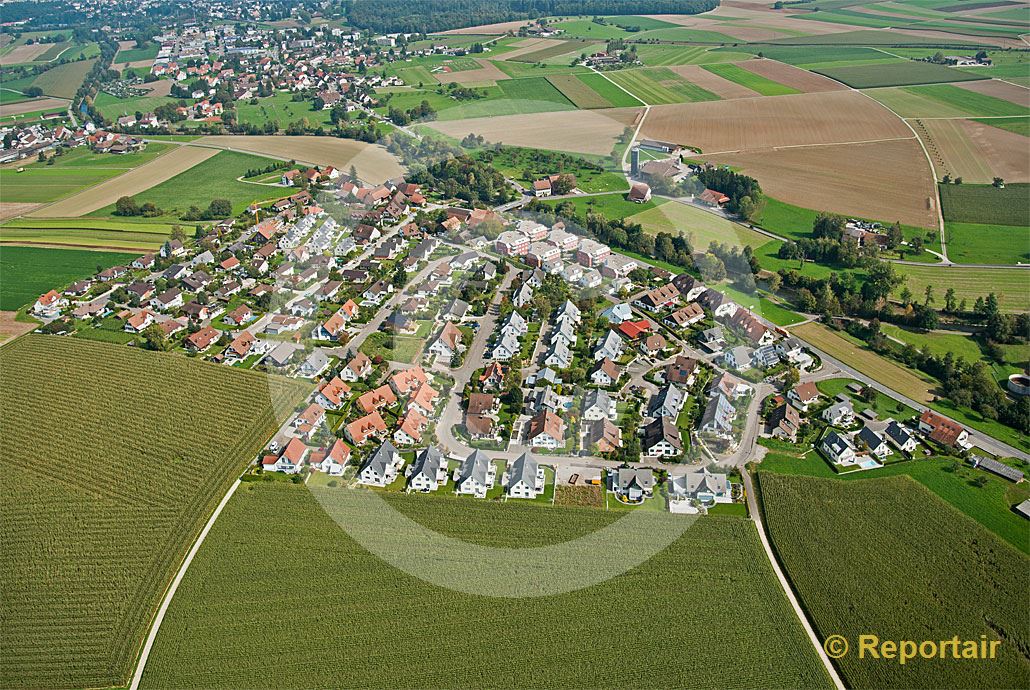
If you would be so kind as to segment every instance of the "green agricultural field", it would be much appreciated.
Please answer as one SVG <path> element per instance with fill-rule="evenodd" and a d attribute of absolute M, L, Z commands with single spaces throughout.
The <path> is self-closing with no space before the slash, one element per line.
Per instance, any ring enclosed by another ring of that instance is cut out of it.
<path fill-rule="evenodd" d="M 738 38 L 714 31 L 692 29 L 681 27 L 674 27 L 644 31 L 633 35 L 634 40 L 649 41 L 674 42 L 708 43 L 717 44 L 738 44 L 742 42 Z"/>
<path fill-rule="evenodd" d="M 33 203 L 52 202 L 124 173 L 153 159 L 167 150 L 168 144 L 150 144 L 143 152 L 120 155 L 90 153 L 85 147 L 73 149 L 54 159 L 54 165 L 37 162 L 15 168 L 0 168 L 0 185 L 3 189 L 4 202 Z"/>
<path fill-rule="evenodd" d="M 974 74 L 931 63 L 908 61 L 894 63 L 826 68 L 813 68 L 812 71 L 842 82 L 854 88 L 868 88 L 976 80 L 988 78 L 986 76 Z"/>
<path fill-rule="evenodd" d="M 871 64 L 898 63 L 905 61 L 881 51 L 866 47 L 830 46 L 792 46 L 770 45 L 756 45 L 748 47 L 720 49 L 716 52 L 747 50 L 755 54 L 761 53 L 764 57 L 807 69 L 818 67 L 855 66 Z"/>
<path fill-rule="evenodd" d="M 429 88 L 389 87 L 376 90 L 381 104 L 376 110 L 384 115 L 392 107 L 402 110 L 409 110 L 420 105 L 422 101 L 427 101 L 437 113 L 460 105 L 463 102 Z"/>
<path fill-rule="evenodd" d="M 94 275 L 98 270 L 129 262 L 139 255 L 133 254 L 79 250 L 49 249 L 36 247 L 0 246 L 0 274 L 3 278 L 0 282 L 0 311 L 15 311 L 26 305 L 32 304 L 39 296 L 52 289 L 61 289 L 69 283 Z"/>
<path fill-rule="evenodd" d="M 161 46 L 153 44 L 143 48 L 134 48 L 126 50 L 118 50 L 113 61 L 115 63 L 124 63 L 155 59 Z"/>
<path fill-rule="evenodd" d="M 802 93 L 800 91 L 744 69 L 734 64 L 724 63 L 726 64 L 717 64 L 703 65 L 702 68 L 716 75 L 750 89 L 764 96 L 772 96 Z"/>
<path fill-rule="evenodd" d="M 972 264 L 1030 264 L 1030 245 L 1027 240 L 1029 229 L 1025 226 L 989 225 L 945 221 L 945 230 L 949 260 L 957 263 Z"/>
<path fill-rule="evenodd" d="M 28 335 L 0 348 L 0 368 L 4 372 L 5 398 L 0 410 L 9 450 L 5 471 L 5 496 L 0 512 L 4 524 L 18 527 L 7 531 L 1 569 L 5 594 L 0 600 L 0 645 L 5 651 L 0 680 L 4 687 L 123 687 L 165 589 L 200 530 L 233 481 L 307 391 L 297 383 L 183 357 L 70 338 Z M 60 434 L 47 420 L 59 421 Z"/>
<path fill-rule="evenodd" d="M 619 26 L 612 24 L 599 24 L 587 19 L 574 19 L 554 23 L 555 27 L 563 30 L 564 36 L 580 38 L 604 40 L 630 37 L 630 33 Z"/>
<path fill-rule="evenodd" d="M 97 59 L 90 59 L 79 61 L 71 62 L 51 68 L 35 78 L 33 85 L 41 88 L 45 95 L 70 99 L 74 97 L 77 90 L 81 86 L 86 75 L 95 63 Z"/>
<path fill-rule="evenodd" d="M 1030 227 L 1030 184 L 1008 184 L 1003 188 L 996 188 L 991 185 L 939 185 L 943 213 L 946 221 Z"/>
<path fill-rule="evenodd" d="M 273 161 L 269 158 L 231 151 L 220 151 L 214 156 L 154 187 L 134 196 L 138 203 L 152 202 L 166 212 L 166 216 L 177 216 L 194 205 L 203 209 L 215 198 L 229 199 L 233 205 L 233 214 L 241 213 L 251 202 L 280 198 L 288 195 L 289 191 L 281 187 L 261 185 L 242 182 L 237 179 L 249 169 L 263 168 Z M 112 216 L 114 208 L 112 204 L 95 212 L 90 216 L 105 217 Z"/>
<path fill-rule="evenodd" d="M 607 108 L 613 106 L 610 102 L 581 80 L 575 75 L 555 75 L 547 77 L 548 82 L 557 89 L 570 101 L 577 107 L 581 109 L 590 109 Z"/>
<path fill-rule="evenodd" d="M 498 82 L 498 86 L 506 98 L 511 100 L 544 101 L 553 103 L 560 106 L 573 105 L 567 98 L 544 77 L 532 77 L 528 78 L 504 80 Z"/>
<path fill-rule="evenodd" d="M 734 246 L 751 246 L 755 248 L 769 241 L 768 238 L 738 223 L 732 222 L 722 217 L 687 204 L 672 202 L 629 216 L 626 221 L 638 223 L 649 233 L 668 232 L 674 235 L 682 233 L 690 237 L 695 250 L 706 250 L 712 241 Z"/>
<path fill-rule="evenodd" d="M 761 472 L 760 487 L 769 533 L 785 568 L 822 638 L 842 634 L 854 647 L 860 634 L 874 634 L 888 640 L 979 640 L 981 635 L 1001 642 L 997 659 L 976 663 L 965 660 L 919 660 L 910 664 L 875 663 L 851 653 L 836 662 L 848 687 L 1020 687 L 1030 680 L 1027 660 L 1021 651 L 1030 643 L 1026 623 L 1030 565 L 1027 557 L 907 477 L 847 482 Z"/>
<path fill-rule="evenodd" d="M 582 82 L 608 102 L 613 107 L 634 107 L 643 105 L 639 100 L 614 84 L 602 74 L 593 73 L 587 74 L 575 74 L 575 78 Z"/>
<path fill-rule="evenodd" d="M 390 63 L 387 72 L 395 75 L 402 79 L 405 83 L 411 86 L 418 86 L 419 84 L 430 85 L 437 83 L 435 78 L 429 70 L 420 65 L 409 65 L 398 63 Z"/>
<path fill-rule="evenodd" d="M 727 687 L 743 678 L 760 687 L 826 687 L 829 682 L 776 582 L 751 523 L 738 517 L 713 517 L 695 522 L 673 545 L 624 575 L 586 589 L 534 599 L 494 598 L 455 592 L 423 581 L 390 566 L 361 547 L 332 521 L 313 495 L 344 489 L 296 486 L 281 482 L 258 482 L 242 486 L 212 530 L 182 584 L 159 633 L 141 684 L 145 688 L 283 684 L 382 687 L 457 687 L 470 683 L 512 687 L 547 685 L 575 687 L 674 686 L 689 678 L 692 687 Z M 420 524 L 454 538 L 496 548 L 544 546 L 568 541 L 611 524 L 617 515 L 593 508 L 472 500 L 463 497 L 384 494 L 389 504 Z M 283 588 L 275 585 L 284 579 L 307 582 L 329 572 L 359 597 L 320 587 Z M 332 645 L 267 645 L 269 630 L 282 639 L 332 639 Z M 535 650 L 532 663 L 511 664 L 506 654 L 513 649 Z M 619 639 L 619 654 L 611 654 L 611 640 Z M 416 659 L 410 653 L 416 647 L 426 652 Z"/>
<path fill-rule="evenodd" d="M 1010 118 L 986 118 L 982 119 L 974 118 L 974 121 L 1009 131 L 1026 137 L 1030 137 L 1030 118 L 1026 117 L 1014 117 Z"/>
<path fill-rule="evenodd" d="M 928 458 L 920 456 L 913 460 L 902 460 L 896 456 L 891 457 L 892 461 L 882 468 L 839 474 L 817 453 L 811 450 L 773 439 L 764 439 L 759 442 L 770 448 L 759 467 L 763 477 L 768 472 L 861 482 L 904 475 L 918 482 L 949 504 L 1023 552 L 1030 552 L 1030 543 L 1026 539 L 1026 522 L 1011 508 L 1030 496 L 1030 485 L 1023 483 L 1015 485 L 1008 481 L 958 462 L 956 458 L 946 456 Z M 898 417 L 897 407 L 888 404 L 889 416 Z M 820 391 L 826 386 L 820 383 Z"/>
<path fill-rule="evenodd" d="M 1030 115 L 1030 111 L 1026 107 L 1010 101 L 979 93 L 948 84 L 939 84 L 912 88 L 907 90 L 913 93 L 931 98 L 955 109 L 965 114 L 979 116 L 1025 116 Z"/>
<path fill-rule="evenodd" d="M 647 66 L 664 66 L 690 64 L 704 64 L 745 60 L 750 57 L 747 53 L 737 52 L 732 49 L 714 49 L 706 47 L 688 46 L 678 46 L 655 44 L 643 44 L 637 46 L 637 53 L 640 60 Z"/>
<path fill-rule="evenodd" d="M 614 71 L 605 74 L 612 80 L 645 102 L 652 105 L 675 103 L 720 100 L 719 96 L 688 81 L 668 68 L 658 67 L 654 68 L 642 68 Z"/>
<path fill-rule="evenodd" d="M 92 219 L 75 219 L 62 228 L 48 227 L 27 227 L 35 224 L 30 220 L 24 219 L 13 221 L 0 227 L 0 244 L 27 244 L 74 248 L 79 247 L 125 251 L 134 251 L 138 254 L 143 252 L 156 250 L 166 241 L 171 232 L 170 226 L 166 224 L 147 225 L 143 224 L 125 224 L 119 229 L 99 229 L 88 227 L 80 227 L 92 225 Z"/>
<path fill-rule="evenodd" d="M 491 166 L 526 187 L 530 187 L 534 181 L 555 173 L 569 173 L 575 175 L 578 188 L 588 193 L 611 192 L 624 192 L 629 187 L 622 174 L 602 165 L 602 170 L 584 165 L 578 157 L 570 156 L 566 163 L 557 162 L 549 157 L 550 151 L 508 146 L 504 146 L 498 151 L 490 147 L 478 154 L 481 159 L 489 162 Z"/>
<path fill-rule="evenodd" d="M 95 98 L 94 105 L 107 120 L 116 120 L 120 117 L 134 114 L 138 111 L 144 113 L 153 111 L 158 107 L 162 105 L 179 103 L 178 99 L 162 96 L 143 96 L 128 98 L 119 98 L 105 92 L 100 92 Z"/>
<path fill-rule="evenodd" d="M 1001 269 L 951 267 L 931 265 L 924 266 L 898 265 L 898 270 L 905 275 L 907 285 L 914 295 L 922 295 L 927 285 L 932 285 L 937 293 L 943 288 L 954 288 L 957 300 L 966 299 L 969 305 L 973 304 L 977 297 L 985 297 L 989 292 L 994 292 L 998 298 L 1000 309 L 1009 312 L 1026 311 L 1026 296 L 1030 290 L 1030 272 L 1019 268 L 999 268 Z"/>
<path fill-rule="evenodd" d="M 566 65 L 570 60 L 572 55 L 578 55 L 584 52 L 590 53 L 595 44 L 587 42 L 575 41 L 563 41 L 549 46 L 510 58 L 513 61 L 527 63 L 543 62 L 552 58 L 556 59 L 567 55 L 571 57 L 563 61 Z"/>
<path fill-rule="evenodd" d="M 310 125 L 330 125 L 330 110 L 314 110 L 312 101 L 293 101 L 291 94 L 277 92 L 270 97 L 256 99 L 258 104 L 252 105 L 250 100 L 239 101 L 236 105 L 239 122 L 243 124 L 252 124 L 261 126 L 270 121 L 277 121 L 282 128 L 286 127 L 289 123 L 307 119 Z"/>
<path fill-rule="evenodd" d="M 577 215 L 584 216 L 591 213 L 599 214 L 611 220 L 626 218 L 671 202 L 661 198 L 655 199 L 643 204 L 639 204 L 628 200 L 625 193 L 613 194 L 589 197 L 576 197 L 560 200 L 544 200 L 545 204 L 552 205 L 571 202 L 575 208 Z"/>

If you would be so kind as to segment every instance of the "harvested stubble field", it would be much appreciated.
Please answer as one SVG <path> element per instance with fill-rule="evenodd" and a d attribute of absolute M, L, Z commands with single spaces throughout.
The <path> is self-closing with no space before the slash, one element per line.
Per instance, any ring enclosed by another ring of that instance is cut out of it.
<path fill-rule="evenodd" d="M 351 165 L 355 166 L 360 177 L 367 182 L 377 184 L 389 179 L 403 175 L 404 171 L 396 158 L 381 146 L 352 140 L 332 137 L 297 136 L 205 136 L 192 143 L 267 156 L 287 160 L 294 160 L 317 165 L 331 165 L 341 170 L 348 170 Z"/>
<path fill-rule="evenodd" d="M 1030 643 L 1026 592 L 1030 586 L 1030 559 L 907 476 L 847 481 L 760 472 L 760 489 L 769 532 L 782 562 L 822 638 L 838 633 L 855 645 L 859 634 L 875 634 L 882 640 L 980 640 L 981 636 L 1001 641 L 996 659 L 974 661 L 959 659 L 915 659 L 906 664 L 872 662 L 852 653 L 835 662 L 847 687 L 969 687 L 992 688 L 1026 687 L 1030 680 L 1030 665 L 1024 653 Z M 981 490 L 967 485 L 965 491 Z"/>
<path fill-rule="evenodd" d="M 886 109 L 860 94 L 848 91 L 790 95 L 773 98 L 760 98 L 658 106 L 652 109 L 644 123 L 642 136 L 698 147 L 706 154 L 767 149 L 777 147 L 912 138 L 912 132 Z"/>
<path fill-rule="evenodd" d="M 569 593 L 529 599 L 477 596 L 439 587 L 397 570 L 361 547 L 331 519 L 311 493 L 335 490 L 263 482 L 244 485 L 234 496 L 206 540 L 171 605 L 143 677 L 142 688 L 282 685 L 358 687 L 556 686 L 589 687 L 666 686 L 727 687 L 744 677 L 757 686 L 826 687 L 827 678 L 774 578 L 751 523 L 736 517 L 698 520 L 675 543 L 645 563 L 607 582 Z M 610 524 L 617 516 L 594 508 L 556 507 L 468 500 L 459 497 L 389 494 L 388 503 L 425 527 L 458 539 L 497 548 L 536 547 L 569 541 Z M 281 582 L 316 582 L 328 572 L 339 586 L 283 588 Z M 268 640 L 332 640 L 331 645 L 268 645 Z M 511 663 L 509 651 L 534 650 L 528 663 Z M 453 555 L 455 571 L 474 572 L 475 565 Z M 516 573 L 490 572 L 489 578 L 519 577 Z M 611 654 L 611 640 L 618 640 L 619 654 Z"/>
<path fill-rule="evenodd" d="M 586 154 L 607 155 L 612 151 L 617 138 L 633 120 L 638 110 L 630 108 L 585 111 L 566 111 L 493 117 L 488 119 L 471 119 L 429 123 L 428 126 L 453 138 L 460 139 L 471 133 L 484 136 L 489 142 Z"/>
<path fill-rule="evenodd" d="M 765 59 L 759 59 L 738 63 L 739 67 L 778 83 L 805 93 L 845 90 L 847 87 L 835 81 L 805 70 L 773 60 Z"/>
<path fill-rule="evenodd" d="M 1027 139 L 1022 135 L 971 120 L 951 119 L 924 119 L 912 123 L 925 144 L 934 162 L 938 179 L 947 174 L 953 178 L 960 177 L 967 183 L 990 183 L 994 177 L 1000 177 L 1009 182 L 1030 182 L 1030 171 L 1027 164 Z"/>
<path fill-rule="evenodd" d="M 43 207 L 29 214 L 33 217 L 46 218 L 65 218 L 82 216 L 115 203 L 120 197 L 138 194 L 175 176 L 197 165 L 218 153 L 216 149 L 180 146 L 137 168 L 52 204 Z"/>
<path fill-rule="evenodd" d="M 0 57 L 0 66 L 6 66 L 32 62 L 48 50 L 52 44 L 44 43 L 35 43 L 30 45 L 20 45 L 16 46 L 1 56 Z"/>
<path fill-rule="evenodd" d="M 826 353 L 862 373 L 887 385 L 894 390 L 911 399 L 920 402 L 928 402 L 931 397 L 931 385 L 917 377 L 908 370 L 903 368 L 865 348 L 854 344 L 822 324 L 812 322 L 790 328 L 791 332 Z"/>
<path fill-rule="evenodd" d="M 5 495 L 0 514 L 6 528 L 0 558 L 4 595 L 0 600 L 0 644 L 5 652 L 0 677 L 2 687 L 104 687 L 125 685 L 146 631 L 168 583 L 208 517 L 236 477 L 302 396 L 299 384 L 185 358 L 76 339 L 28 335 L 0 348 L 0 362 L 5 392 L 0 408 L 8 449 L 5 460 Z"/>
<path fill-rule="evenodd" d="M 9 104 L 0 105 L 0 118 L 5 118 L 18 115 L 40 111 L 62 111 L 66 110 L 69 104 L 68 100 L 56 98 L 43 97 L 35 99 Z"/>
<path fill-rule="evenodd" d="M 558 39 L 528 38 L 511 44 L 513 49 L 505 52 L 498 58 L 506 61 L 513 60 L 517 61 L 517 58 L 530 53 L 560 45 L 564 45 L 565 42 Z"/>
<path fill-rule="evenodd" d="M 881 218 L 919 227 L 933 227 L 937 225 L 935 181 L 918 142 L 913 138 L 871 143 L 803 147 L 705 157 L 715 163 L 739 166 L 746 173 L 758 179 L 764 191 L 775 198 L 797 206 L 822 209 L 864 218 Z"/>

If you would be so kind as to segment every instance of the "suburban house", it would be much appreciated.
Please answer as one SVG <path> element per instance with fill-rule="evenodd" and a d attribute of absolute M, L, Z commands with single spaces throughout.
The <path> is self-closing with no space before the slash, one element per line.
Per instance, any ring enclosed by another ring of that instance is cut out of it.
<path fill-rule="evenodd" d="M 493 486 L 496 476 L 496 468 L 486 455 L 477 449 L 466 457 L 454 474 L 455 493 L 472 495 L 478 498 L 485 498 L 489 489 Z"/>
<path fill-rule="evenodd" d="M 396 392 L 398 396 L 404 396 L 410 394 L 420 386 L 428 381 L 425 371 L 420 367 L 414 367 L 409 369 L 398 371 L 391 375 L 389 383 L 390 387 Z"/>
<path fill-rule="evenodd" d="M 585 394 L 583 400 L 583 406 L 582 419 L 588 421 L 594 421 L 606 418 L 614 421 L 617 417 L 616 404 L 607 391 L 600 389 L 590 389 Z"/>
<path fill-rule="evenodd" d="M 42 318 L 55 318 L 60 315 L 60 310 L 69 304 L 68 300 L 55 290 L 51 290 L 37 298 L 32 310 L 34 314 Z"/>
<path fill-rule="evenodd" d="M 549 410 L 541 410 L 528 422 L 527 442 L 533 447 L 552 449 L 564 446 L 566 425 L 563 419 Z"/>
<path fill-rule="evenodd" d="M 718 503 L 732 503 L 731 484 L 726 475 L 713 473 L 706 468 L 700 470 L 682 474 L 670 475 L 667 485 L 670 501 L 696 501 L 706 508 Z"/>
<path fill-rule="evenodd" d="M 603 387 L 609 387 L 615 384 L 619 380 L 620 376 L 618 369 L 612 360 L 606 357 L 595 363 L 589 374 L 590 380 L 596 385 Z"/>
<path fill-rule="evenodd" d="M 809 406 L 817 402 L 820 396 L 818 389 L 814 382 L 807 382 L 798 384 L 787 393 L 787 397 L 800 411 L 807 411 Z"/>
<path fill-rule="evenodd" d="M 678 415 L 686 400 L 686 394 L 675 385 L 668 384 L 650 399 L 647 412 L 647 416 L 654 417 L 669 417 L 675 419 Z"/>
<path fill-rule="evenodd" d="M 545 470 L 529 453 L 524 453 L 507 467 L 502 480 L 507 495 L 512 498 L 534 498 L 545 491 Z"/>
<path fill-rule="evenodd" d="M 638 503 L 653 495 L 654 481 L 654 476 L 652 469 L 620 468 L 610 475 L 612 484 L 611 489 L 619 496 L 630 503 Z"/>
<path fill-rule="evenodd" d="M 325 473 L 331 476 L 342 476 L 350 456 L 350 448 L 340 439 L 336 439 L 331 448 L 327 451 L 320 451 L 312 454 L 308 464 L 313 470 Z"/>
<path fill-rule="evenodd" d="M 398 450 L 389 441 L 385 441 L 363 464 L 357 475 L 358 483 L 376 486 L 385 486 L 396 479 L 399 471 L 403 465 L 403 459 Z"/>
<path fill-rule="evenodd" d="M 397 401 L 397 397 L 391 389 L 389 385 L 384 384 L 375 389 L 366 392 L 357 398 L 357 403 L 364 412 L 369 413 L 394 405 Z"/>
<path fill-rule="evenodd" d="M 378 412 L 373 412 L 347 424 L 345 428 L 345 435 L 354 445 L 361 445 L 371 438 L 375 438 L 383 436 L 386 432 L 387 428 L 384 421 Z"/>
<path fill-rule="evenodd" d="M 505 371 L 502 365 L 497 362 L 492 362 L 487 364 L 479 378 L 480 385 L 484 391 L 499 390 L 503 385 L 505 375 Z"/>
<path fill-rule="evenodd" d="M 885 429 L 884 434 L 890 442 L 902 451 L 906 453 L 910 453 L 914 452 L 917 446 L 917 442 L 913 435 L 904 427 L 896 421 L 891 420 Z"/>
<path fill-rule="evenodd" d="M 694 302 L 692 302 L 674 311 L 664 318 L 664 322 L 672 328 L 686 328 L 704 319 L 704 311 L 702 307 Z"/>
<path fill-rule="evenodd" d="M 665 367 L 664 376 L 666 382 L 670 384 L 676 384 L 689 387 L 694 384 L 700 364 L 697 359 L 682 355 L 678 355 L 674 361 Z"/>
<path fill-rule="evenodd" d="M 654 312 L 674 306 L 678 303 L 680 297 L 680 293 L 673 283 L 669 283 L 646 292 L 637 299 L 635 304 L 644 309 Z"/>
<path fill-rule="evenodd" d="M 293 474 L 298 473 L 304 464 L 310 452 L 310 448 L 297 438 L 292 438 L 278 457 L 274 456 L 266 456 L 262 462 L 262 466 L 265 471 L 272 471 Z"/>
<path fill-rule="evenodd" d="M 398 422 L 398 427 L 393 434 L 393 438 L 398 444 L 405 445 L 413 445 L 421 442 L 422 438 L 422 432 L 428 427 L 429 421 L 416 407 L 408 407 L 403 415 Z"/>
<path fill-rule="evenodd" d="M 316 348 L 310 353 L 298 367 L 297 373 L 300 377 L 313 378 L 319 376 L 329 366 L 330 362 L 329 357 L 320 349 Z"/>
<path fill-rule="evenodd" d="M 622 355 L 624 344 L 623 340 L 612 330 L 608 330 L 598 341 L 593 353 L 595 362 L 606 359 L 615 361 Z"/>
<path fill-rule="evenodd" d="M 847 437 L 837 433 L 836 431 L 830 431 L 824 438 L 820 447 L 832 462 L 839 464 L 846 465 L 854 464 L 856 456 L 855 449 L 851 442 Z"/>
<path fill-rule="evenodd" d="M 604 418 L 588 424 L 586 433 L 584 437 L 584 449 L 602 454 L 613 452 L 622 446 L 621 431 L 611 420 Z"/>
<path fill-rule="evenodd" d="M 463 335 L 460 329 L 453 323 L 448 320 L 445 324 L 439 336 L 428 349 L 429 352 L 448 361 L 448 362 L 463 349 L 462 337 Z"/>
<path fill-rule="evenodd" d="M 856 442 L 868 448 L 869 452 L 881 459 L 885 458 L 893 454 L 893 451 L 888 444 L 884 436 L 874 431 L 868 426 L 864 426 L 862 430 L 856 435 Z"/>
<path fill-rule="evenodd" d="M 853 423 L 855 416 L 853 406 L 850 398 L 846 398 L 842 400 L 839 399 L 824 410 L 822 416 L 825 421 L 831 425 L 836 426 L 846 426 Z"/>
<path fill-rule="evenodd" d="M 726 439 L 731 438 L 732 427 L 735 411 L 728 398 L 720 392 L 709 400 L 701 419 L 699 429 L 704 432 L 710 433 L 718 437 Z"/>
<path fill-rule="evenodd" d="M 426 493 L 435 490 L 446 483 L 447 477 L 447 462 L 443 455 L 436 447 L 431 446 L 421 450 L 408 470 L 408 480 L 407 485 L 409 490 Z"/>
<path fill-rule="evenodd" d="M 185 339 L 184 344 L 187 350 L 197 353 L 205 351 L 222 336 L 222 332 L 215 329 L 213 327 L 207 326 L 190 335 Z"/>
<path fill-rule="evenodd" d="M 333 377 L 332 379 L 321 384 L 315 396 L 314 400 L 327 409 L 336 410 L 340 409 L 346 401 L 345 396 L 351 391 L 350 386 L 338 377 Z"/>
<path fill-rule="evenodd" d="M 338 310 L 317 328 L 313 335 L 315 339 L 328 340 L 336 340 L 344 333 L 348 320 L 342 309 Z"/>
<path fill-rule="evenodd" d="M 492 359 L 498 361 L 508 361 L 521 352 L 521 345 L 517 337 L 509 333 L 504 333 L 494 346 L 491 355 Z"/>
<path fill-rule="evenodd" d="M 343 380 L 352 383 L 363 379 L 371 373 L 372 369 L 372 364 L 370 359 L 363 353 L 359 352 L 345 365 L 341 371 L 340 376 Z"/>
<path fill-rule="evenodd" d="M 683 452 L 682 439 L 678 428 L 673 419 L 666 417 L 658 417 L 645 426 L 642 441 L 642 449 L 645 455 L 656 457 L 674 457 L 679 455 Z"/>

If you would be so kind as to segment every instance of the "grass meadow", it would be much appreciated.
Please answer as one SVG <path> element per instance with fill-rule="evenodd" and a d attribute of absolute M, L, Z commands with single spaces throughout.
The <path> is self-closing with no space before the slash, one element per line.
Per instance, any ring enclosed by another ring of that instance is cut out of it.
<path fill-rule="evenodd" d="M 302 396 L 300 384 L 186 358 L 78 339 L 28 335 L 0 348 L 6 391 L 0 413 L 9 449 L 0 519 L 8 526 L 0 569 L 5 590 L 0 602 L 0 645 L 5 650 L 0 682 L 5 687 L 121 687 L 127 684 L 138 650 L 169 581 L 208 517 L 236 477 Z"/>
<path fill-rule="evenodd" d="M 703 65 L 703 69 L 723 78 L 750 89 L 764 96 L 771 96 L 801 93 L 799 90 L 759 75 L 733 64 L 732 63 Z"/>
<path fill-rule="evenodd" d="M 719 96 L 690 82 L 666 67 L 655 67 L 614 71 L 607 74 L 610 79 L 650 105 L 719 100 Z"/>
<path fill-rule="evenodd" d="M 638 567 L 607 582 L 573 592 L 532 599 L 482 597 L 434 586 L 394 568 L 366 551 L 336 525 L 308 490 L 279 481 L 243 485 L 214 527 L 177 594 L 159 634 L 141 685 L 145 688 L 283 684 L 379 687 L 534 686 L 546 679 L 546 685 L 577 687 L 673 686 L 689 678 L 694 687 L 727 687 L 745 677 L 758 686 L 826 687 L 829 682 L 788 605 L 765 558 L 752 523 L 738 517 L 713 517 L 695 522 L 675 543 Z M 557 507 L 436 495 L 383 494 L 391 505 L 422 525 L 458 539 L 499 548 L 543 546 L 567 541 L 609 525 L 616 515 L 595 508 Z M 284 640 L 332 640 L 332 644 L 267 645 L 269 635 Z M 332 572 L 325 586 L 282 587 L 279 583 L 318 581 Z M 526 663 L 511 663 L 511 650 L 529 650 Z M 506 578 L 518 575 L 496 572 L 488 577 Z M 455 568 L 476 567 L 456 561 Z M 611 653 L 616 638 L 620 652 Z"/>
<path fill-rule="evenodd" d="M 852 66 L 828 67 L 812 67 L 813 71 L 846 84 L 854 88 L 867 88 L 965 81 L 987 78 L 983 75 L 971 74 L 937 64 L 911 61 Z"/>

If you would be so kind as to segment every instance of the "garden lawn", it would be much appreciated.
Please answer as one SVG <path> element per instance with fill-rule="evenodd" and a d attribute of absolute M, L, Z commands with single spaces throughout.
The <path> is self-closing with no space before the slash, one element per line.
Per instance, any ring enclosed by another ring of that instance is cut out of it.
<path fill-rule="evenodd" d="M 702 65 L 702 68 L 716 75 L 750 89 L 764 96 L 771 96 L 802 93 L 798 90 L 744 69 L 734 64 L 725 63 L 718 64 Z"/>
<path fill-rule="evenodd" d="M 369 335 L 360 347 L 360 351 L 371 357 L 380 356 L 389 361 L 411 364 L 415 362 L 420 353 L 425 340 L 421 338 L 409 336 L 394 336 L 378 331 Z"/>
<path fill-rule="evenodd" d="M 187 170 L 135 196 L 136 201 L 140 204 L 152 202 L 165 212 L 165 216 L 177 216 L 194 205 L 202 209 L 206 208 L 213 198 L 229 199 L 233 205 L 233 214 L 240 214 L 250 203 L 284 197 L 291 193 L 288 189 L 276 186 L 262 186 L 236 180 L 248 170 L 267 167 L 275 159 L 231 151 L 220 151 L 215 155 Z M 113 216 L 114 206 L 110 205 L 89 215 L 95 216 Z"/>
<path fill-rule="evenodd" d="M 836 378 L 818 381 L 816 385 L 820 392 L 830 400 L 843 393 L 851 399 L 856 413 L 860 413 L 869 408 L 873 409 L 881 420 L 891 418 L 901 422 L 918 416 L 917 411 L 878 391 L 875 399 L 871 404 L 847 389 L 848 385 L 854 383 L 863 384 L 852 379 L 844 378 Z"/>
<path fill-rule="evenodd" d="M 26 305 L 32 304 L 41 295 L 52 289 L 60 290 L 71 282 L 94 275 L 98 270 L 129 262 L 139 255 L 121 253 L 11 246 L 0 246 L 0 311 L 15 311 Z"/>
<path fill-rule="evenodd" d="M 586 589 L 533 599 L 483 597 L 435 586 L 394 568 L 368 552 L 334 523 L 313 495 L 347 489 L 297 486 L 278 482 L 257 482 L 242 486 L 208 536 L 168 611 L 143 678 L 142 688 L 285 684 L 378 687 L 457 687 L 487 676 L 499 687 L 527 687 L 544 678 L 556 687 L 602 687 L 631 684 L 626 666 L 642 669 L 632 675 L 640 685 L 672 686 L 689 677 L 697 688 L 724 688 L 746 677 L 757 686 L 827 687 L 828 681 L 768 565 L 752 523 L 738 517 L 713 517 L 695 522 L 672 546 L 625 574 Z M 383 494 L 384 501 L 420 524 L 454 538 L 497 548 L 525 548 L 568 542 L 610 524 L 617 516 L 598 509 L 480 500 L 462 496 Z M 273 584 L 284 580 L 305 582 L 329 572 L 360 598 L 317 587 L 281 588 Z M 266 646 L 269 629 L 284 639 L 333 639 L 333 645 Z M 501 649 L 539 649 L 529 664 L 510 664 Z M 454 569 L 473 573 L 478 564 L 462 562 L 446 550 L 435 557 L 455 560 Z M 610 639 L 620 639 L 621 653 L 610 655 Z M 417 646 L 426 652 L 415 660 L 409 651 Z M 243 606 L 247 615 L 225 615 Z M 692 601 L 685 613 L 682 602 L 686 596 Z M 558 644 L 562 653 L 544 653 Z M 581 558 L 604 557 L 588 551 Z M 508 577 L 494 571 L 484 577 Z"/>
<path fill-rule="evenodd" d="M 1026 621 L 1030 614 L 1025 593 L 1030 586 L 1030 559 L 908 477 L 852 481 L 760 473 L 761 495 L 768 531 L 785 570 L 821 638 L 838 633 L 855 645 L 859 635 L 873 633 L 883 640 L 980 640 L 1001 640 L 998 657 L 985 663 L 936 658 L 909 663 L 873 663 L 852 653 L 835 662 L 847 687 L 968 687 L 1001 688 L 1025 685 L 1028 675 L 1026 658 L 1021 651 L 1030 643 Z"/>

